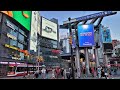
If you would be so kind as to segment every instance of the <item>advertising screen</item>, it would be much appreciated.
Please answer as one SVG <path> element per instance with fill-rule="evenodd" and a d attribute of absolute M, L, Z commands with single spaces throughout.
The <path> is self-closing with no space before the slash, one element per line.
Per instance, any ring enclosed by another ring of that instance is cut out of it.
<path fill-rule="evenodd" d="M 79 47 L 90 47 L 95 45 L 94 38 L 94 26 L 91 24 L 87 25 L 78 25 L 78 38 L 79 42 L 78 40 L 79 44 Z"/>
<path fill-rule="evenodd" d="M 110 35 L 110 30 L 106 28 L 107 29 L 102 28 L 104 29 L 101 29 L 101 34 L 102 42 L 105 43 L 112 43 L 111 34 Z"/>
<path fill-rule="evenodd" d="M 0 11 L 3 13 L 13 18 L 26 28 L 26 29 L 30 31 L 31 19 L 31 11 Z"/>
<path fill-rule="evenodd" d="M 42 17 L 42 36 L 45 37 L 52 39 L 57 40 L 57 24 L 53 22 Z"/>
<path fill-rule="evenodd" d="M 37 21 L 39 16 L 38 13 L 40 12 L 36 11 L 32 11 L 32 15 L 31 24 L 31 28 L 30 41 L 30 50 L 34 50 L 34 52 L 36 52 L 37 42 L 37 35 L 38 25 L 38 21 Z"/>

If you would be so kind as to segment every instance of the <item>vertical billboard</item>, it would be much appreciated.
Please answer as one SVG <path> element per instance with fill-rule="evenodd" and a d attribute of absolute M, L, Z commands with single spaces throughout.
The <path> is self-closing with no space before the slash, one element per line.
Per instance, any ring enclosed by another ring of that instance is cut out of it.
<path fill-rule="evenodd" d="M 0 11 L 3 13 L 13 18 L 26 28 L 26 29 L 30 31 L 31 21 L 31 11 Z"/>
<path fill-rule="evenodd" d="M 36 52 L 37 42 L 37 36 L 38 24 L 38 20 L 37 22 L 39 15 L 39 11 L 32 11 L 31 25 L 30 39 L 30 50 L 34 51 L 35 52 Z"/>
<path fill-rule="evenodd" d="M 106 28 L 102 28 L 104 29 L 101 29 L 102 43 L 112 43 L 111 34 L 110 33 L 110 29 Z"/>
<path fill-rule="evenodd" d="M 91 24 L 87 25 L 78 25 L 78 37 L 79 47 L 90 47 L 95 45 L 94 38 L 94 26 Z"/>
<path fill-rule="evenodd" d="M 53 22 L 42 17 L 42 36 L 48 38 L 55 40 L 57 40 L 57 24 Z"/>

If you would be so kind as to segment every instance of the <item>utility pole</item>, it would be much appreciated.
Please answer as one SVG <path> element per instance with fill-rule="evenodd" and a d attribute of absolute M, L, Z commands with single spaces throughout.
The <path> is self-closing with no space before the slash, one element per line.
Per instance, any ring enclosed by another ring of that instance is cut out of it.
<path fill-rule="evenodd" d="M 88 48 L 86 46 L 85 51 L 85 55 L 86 63 L 86 67 L 87 75 L 89 76 L 90 75 L 89 68 L 89 61 L 88 52 Z"/>
<path fill-rule="evenodd" d="M 77 68 L 77 77 L 80 78 L 80 72 L 81 74 L 80 70 L 81 72 L 80 64 L 80 60 L 79 47 L 78 40 L 78 36 L 77 32 L 78 34 L 77 30 L 77 26 L 75 26 L 75 30 L 76 38 L 76 62 L 77 66 L 76 64 Z"/>
<path fill-rule="evenodd" d="M 72 74 L 73 79 L 75 79 L 74 70 L 74 63 L 73 59 L 74 61 L 73 53 L 72 44 L 70 44 L 71 52 L 71 62 Z M 71 23 L 70 23 L 68 25 L 68 26 L 70 34 L 70 36 L 72 36 Z M 69 21 L 69 23 L 71 19 L 72 18 L 68 18 Z"/>

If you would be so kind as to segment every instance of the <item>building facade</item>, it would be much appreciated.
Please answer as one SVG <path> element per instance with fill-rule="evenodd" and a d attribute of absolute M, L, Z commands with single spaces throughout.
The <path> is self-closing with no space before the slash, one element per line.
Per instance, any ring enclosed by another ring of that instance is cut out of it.
<path fill-rule="evenodd" d="M 60 51 L 58 45 L 59 47 L 58 43 L 59 45 L 58 41 L 59 43 L 59 36 L 58 38 L 59 33 L 58 22 L 58 20 L 54 18 L 55 19 L 49 20 L 43 17 L 41 17 L 41 27 L 40 25 L 41 29 L 40 34 L 38 34 L 38 42 L 37 46 L 38 44 L 37 48 L 38 56 L 41 56 L 43 58 L 43 62 L 40 64 L 45 64 L 47 66 L 51 66 L 49 67 L 54 66 L 60 66 L 61 59 L 60 56 Z"/>
<path fill-rule="evenodd" d="M 29 31 L 19 23 L 17 21 L 10 17 L 2 13 L 0 13 L 0 17 L 1 15 L 0 20 L 0 65 L 2 69 L 0 69 L 1 70 L 5 72 L 6 74 L 7 70 L 8 69 L 6 69 L 9 64 L 11 63 L 15 63 L 26 62 L 27 57 L 26 57 L 25 53 L 28 52 L 29 36 Z"/>

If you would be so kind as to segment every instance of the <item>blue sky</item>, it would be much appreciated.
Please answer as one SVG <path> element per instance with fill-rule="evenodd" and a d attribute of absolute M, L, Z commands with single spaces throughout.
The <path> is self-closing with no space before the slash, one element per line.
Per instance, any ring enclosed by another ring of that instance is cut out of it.
<path fill-rule="evenodd" d="M 58 19 L 58 21 L 60 25 L 64 23 L 62 22 L 65 21 L 69 18 L 68 17 L 74 18 L 83 16 L 96 13 L 101 11 L 40 11 L 40 15 L 44 17 L 49 19 L 54 18 Z M 116 39 L 120 40 L 120 11 L 118 11 L 116 15 L 112 15 L 104 18 L 102 22 L 103 25 L 109 27 L 111 32 L 111 35 L 112 39 Z M 67 30 L 60 30 L 60 35 L 67 35 L 65 34 L 69 31 Z"/>

